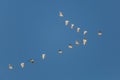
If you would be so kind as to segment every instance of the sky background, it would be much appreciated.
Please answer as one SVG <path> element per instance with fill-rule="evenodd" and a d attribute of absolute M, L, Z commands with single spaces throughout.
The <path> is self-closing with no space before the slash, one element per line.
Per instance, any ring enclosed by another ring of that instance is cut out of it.
<path fill-rule="evenodd" d="M 120 34 L 119 36 L 120 28 L 120 9 L 119 0 L 0 0 L 0 80 L 120 80 Z M 81 42 L 79 46 L 74 46 L 74 42 L 77 38 L 80 42 L 83 37 L 83 30 L 88 30 L 86 37 L 88 41 L 85 47 Z M 80 27 L 81 29 L 79 33 L 76 33 L 75 29 L 73 30 L 63 24 L 65 20 L 69 20 L 70 22 L 75 24 L 75 28 Z M 41 60 L 41 54 L 43 53 L 47 54 L 45 60 Z M 35 60 L 34 64 L 27 62 L 31 57 Z M 14 69 L 9 71 L 8 64 L 13 64 Z M 23 70 L 20 66 L 20 62 L 25 62 L 25 66 Z M 98 30 L 102 31 L 103 34 L 100 38 L 97 34 Z M 57 53 L 57 49 L 62 49 L 63 53 L 61 55 Z M 73 48 L 68 50 L 67 46 L 69 44 L 73 44 Z M 64 17 L 59 17 L 59 11 L 63 12 Z"/>

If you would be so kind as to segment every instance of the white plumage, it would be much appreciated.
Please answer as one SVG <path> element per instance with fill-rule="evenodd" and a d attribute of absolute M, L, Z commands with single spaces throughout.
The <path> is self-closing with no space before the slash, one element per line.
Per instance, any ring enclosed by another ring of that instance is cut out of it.
<path fill-rule="evenodd" d="M 98 31 L 98 36 L 101 36 L 102 34 L 102 32 L 100 31 Z"/>
<path fill-rule="evenodd" d="M 79 45 L 79 41 L 77 40 L 75 40 L 75 44 L 78 45 Z"/>
<path fill-rule="evenodd" d="M 59 54 L 62 54 L 62 50 L 60 48 L 58 51 Z"/>
<path fill-rule="evenodd" d="M 71 24 L 71 29 L 75 28 L 74 27 L 74 24 Z"/>
<path fill-rule="evenodd" d="M 68 20 L 65 20 L 65 24 L 66 26 L 70 23 L 69 22 Z"/>
<path fill-rule="evenodd" d="M 10 69 L 14 69 L 13 68 L 12 64 L 8 64 L 8 68 Z"/>
<path fill-rule="evenodd" d="M 59 12 L 59 16 L 62 17 L 63 17 L 63 13 L 60 11 Z"/>
<path fill-rule="evenodd" d="M 83 33 L 85 36 L 87 33 L 86 29 Z"/>
<path fill-rule="evenodd" d="M 86 45 L 87 39 L 85 38 L 83 38 L 83 45 Z"/>
<path fill-rule="evenodd" d="M 25 64 L 26 63 L 21 62 L 20 64 L 21 68 L 24 68 Z"/>
<path fill-rule="evenodd" d="M 43 61 L 44 60 L 46 55 L 46 54 L 43 53 L 42 56 Z"/>
<path fill-rule="evenodd" d="M 80 32 L 80 28 L 79 27 L 75 30 L 78 32 Z"/>
<path fill-rule="evenodd" d="M 70 44 L 69 43 L 68 48 L 73 48 L 72 44 Z"/>

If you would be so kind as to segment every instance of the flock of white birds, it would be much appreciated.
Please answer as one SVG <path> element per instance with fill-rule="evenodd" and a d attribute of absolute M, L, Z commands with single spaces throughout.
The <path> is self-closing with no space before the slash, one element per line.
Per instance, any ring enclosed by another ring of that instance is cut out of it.
<path fill-rule="evenodd" d="M 19 64 L 21 68 L 24 68 L 25 66 L 25 62 L 22 62 Z M 8 64 L 8 69 L 12 70 L 14 68 L 12 64 Z M 84 38 L 82 40 L 83 45 L 86 45 L 87 40 L 88 39 Z M 41 56 L 42 59 L 44 60 L 46 56 L 46 54 L 44 52 Z M 65 20 L 65 24 L 64 22 L 65 26 L 68 26 L 69 22 L 69 20 Z M 59 12 L 59 17 L 64 17 L 63 13 L 60 11 Z M 70 28 L 73 29 L 74 29 L 75 24 L 74 26 L 74 24 L 70 24 Z M 102 35 L 102 32 L 100 31 L 98 31 L 97 35 L 100 36 Z M 80 28 L 78 26 L 76 29 L 76 32 L 80 32 Z M 77 40 L 75 40 L 75 45 L 79 45 L 79 41 Z M 31 63 L 34 63 L 34 59 L 29 59 L 30 64 Z M 58 51 L 59 54 L 62 54 L 63 52 L 60 48 Z M 73 48 L 72 44 L 68 44 L 68 48 Z M 86 31 L 83 31 L 83 35 L 86 35 L 88 31 L 84 30 Z"/>

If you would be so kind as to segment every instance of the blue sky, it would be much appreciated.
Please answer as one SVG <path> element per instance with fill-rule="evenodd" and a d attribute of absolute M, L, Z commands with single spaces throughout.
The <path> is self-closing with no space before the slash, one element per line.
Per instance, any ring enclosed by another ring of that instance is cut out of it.
<path fill-rule="evenodd" d="M 40 80 L 96 80 L 120 80 L 120 63 L 119 65 L 120 57 L 120 50 L 119 46 L 120 44 L 119 29 L 120 9 L 119 0 L 60 0 L 54 1 L 56 0 L 0 0 L 0 64 L 0 79 L 3 80 L 35 80 L 33 79 Z M 84 37 L 81 33 L 85 30 L 88 30 L 86 37 L 88 41 L 86 45 L 87 46 L 83 46 L 81 42 L 79 46 L 74 46 L 74 42 L 76 39 L 80 40 Z M 75 23 L 75 28 L 80 26 L 81 30 L 78 34 L 75 30 L 71 30 L 70 27 L 66 27 L 64 24 L 65 19 L 70 21 L 70 23 Z M 14 68 L 12 71 L 8 69 L 8 63 L 13 64 Z M 41 60 L 41 54 L 43 53 L 47 54 L 45 60 Z M 29 63 L 28 60 L 32 57 L 36 62 L 33 64 Z M 21 62 L 25 62 L 25 66 L 22 70 L 19 64 Z M 103 34 L 101 37 L 98 37 L 97 32 L 99 30 L 101 30 Z M 63 54 L 60 55 L 56 53 L 58 49 L 63 50 Z M 63 18 L 59 17 L 59 11 L 63 12 L 64 16 Z M 68 49 L 67 46 L 69 44 L 73 44 L 73 49 Z"/>

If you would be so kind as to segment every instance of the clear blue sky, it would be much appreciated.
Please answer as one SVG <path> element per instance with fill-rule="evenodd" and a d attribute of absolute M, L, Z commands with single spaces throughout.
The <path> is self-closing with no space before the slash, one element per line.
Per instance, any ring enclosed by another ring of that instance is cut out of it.
<path fill-rule="evenodd" d="M 0 80 L 120 80 L 120 34 L 120 4 L 120 0 L 0 0 Z M 88 30 L 88 34 L 86 36 L 88 40 L 86 46 L 83 46 L 81 42 L 78 47 L 73 45 L 73 49 L 68 49 L 67 46 L 70 42 L 72 45 L 75 39 L 81 40 L 84 36 L 82 34 L 83 30 Z M 76 28 L 79 26 L 81 28 L 81 32 L 77 33 L 64 25 L 64 20 L 69 19 L 70 23 L 74 23 Z M 46 53 L 46 59 L 43 61 L 40 57 L 42 52 Z M 103 35 L 100 37 L 97 36 L 97 31 L 102 29 Z M 9 63 L 13 64 L 14 68 L 12 71 L 7 68 Z M 21 69 L 19 65 L 20 62 L 25 62 L 25 68 Z M 61 55 L 57 54 L 57 49 L 63 49 L 63 54 Z M 61 18 L 58 15 L 58 14 L 59 11 L 62 11 L 65 17 Z M 35 61 L 34 65 L 28 62 L 28 61 L 32 57 Z"/>

